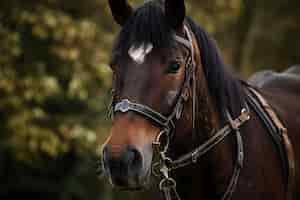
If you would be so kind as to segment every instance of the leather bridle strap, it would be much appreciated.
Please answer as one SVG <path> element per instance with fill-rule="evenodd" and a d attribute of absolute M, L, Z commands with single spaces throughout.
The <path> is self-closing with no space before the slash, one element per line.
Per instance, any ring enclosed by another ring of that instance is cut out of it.
<path fill-rule="evenodd" d="M 237 143 L 237 151 L 236 149 L 237 154 L 237 158 L 232 177 L 231 176 L 230 182 L 221 200 L 224 200 L 231 199 L 232 196 L 234 191 L 235 191 L 240 173 L 242 168 L 243 168 L 244 158 L 244 147 L 243 142 L 239 128 L 236 126 L 234 121 L 231 117 L 231 116 L 228 111 L 227 114 L 227 116 L 234 131 L 235 131 Z M 245 120 L 249 120 L 250 119 L 249 112 L 248 114 L 248 118 L 245 113 Z"/>
<path fill-rule="evenodd" d="M 244 152 L 243 141 L 240 132 L 240 127 L 250 119 L 250 115 L 248 110 L 243 109 L 240 116 L 233 120 L 229 112 L 226 112 L 229 124 L 216 133 L 206 142 L 197 148 L 193 151 L 189 153 L 184 155 L 178 159 L 174 161 L 167 157 L 163 158 L 163 160 L 167 160 L 170 164 L 162 163 L 161 171 L 165 177 L 160 184 L 160 190 L 162 190 L 167 200 L 171 200 L 171 192 L 174 193 L 177 200 L 181 200 L 177 192 L 176 187 L 176 181 L 168 176 L 169 172 L 176 169 L 186 166 L 193 163 L 196 163 L 198 159 L 206 153 L 211 150 L 215 147 L 227 136 L 234 131 L 236 137 L 237 151 L 236 149 L 237 154 L 237 158 L 233 173 L 231 177 L 230 181 L 221 199 L 222 200 L 226 200 L 231 199 L 232 195 L 236 188 L 240 173 L 243 167 L 244 159 Z M 170 186 L 161 187 L 166 181 Z"/>
<path fill-rule="evenodd" d="M 175 35 L 174 38 L 176 41 L 182 44 L 190 50 L 194 47 L 191 46 L 191 43 L 189 41 L 182 37 L 177 35 Z"/>
<path fill-rule="evenodd" d="M 147 106 L 140 104 L 134 103 L 130 101 L 127 99 L 123 99 L 123 100 L 115 105 L 114 112 L 120 112 L 125 113 L 129 111 L 133 111 L 138 113 L 148 118 L 157 124 L 162 127 L 174 128 L 175 126 L 175 125 L 172 120 L 164 116 L 158 112 L 152 109 Z"/>
<path fill-rule="evenodd" d="M 209 151 L 211 150 L 233 131 L 238 132 L 239 128 L 247 121 L 251 118 L 248 111 L 244 109 L 243 109 L 240 116 L 237 118 L 233 120 L 232 121 L 230 116 L 230 124 L 227 125 L 220 130 L 216 133 L 209 139 L 203 144 L 191 152 L 186 154 L 182 156 L 176 160 L 173 161 L 170 166 L 168 166 L 170 170 L 172 170 L 186 166 L 192 163 L 196 163 L 198 159 Z M 237 156 L 240 157 L 240 155 Z"/>

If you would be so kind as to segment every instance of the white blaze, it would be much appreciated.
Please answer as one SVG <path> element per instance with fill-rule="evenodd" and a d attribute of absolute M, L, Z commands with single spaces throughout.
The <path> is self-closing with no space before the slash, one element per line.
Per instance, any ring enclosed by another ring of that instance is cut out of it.
<path fill-rule="evenodd" d="M 144 62 L 145 58 L 147 55 L 148 54 L 152 51 L 153 47 L 154 46 L 150 43 L 147 44 L 143 43 L 139 46 L 133 46 L 129 49 L 128 53 L 129 55 L 136 63 L 141 64 Z"/>

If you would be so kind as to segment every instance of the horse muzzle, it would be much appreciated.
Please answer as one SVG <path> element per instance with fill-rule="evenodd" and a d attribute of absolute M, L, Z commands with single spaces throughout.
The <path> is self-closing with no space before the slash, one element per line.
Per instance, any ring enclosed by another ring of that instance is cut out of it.
<path fill-rule="evenodd" d="M 145 165 L 144 159 L 143 152 L 132 146 L 128 146 L 121 151 L 114 148 L 110 146 L 106 146 L 103 150 L 103 165 L 105 173 L 109 179 L 111 184 L 117 189 L 126 190 L 138 190 L 144 188 L 147 182 L 149 171 Z"/>

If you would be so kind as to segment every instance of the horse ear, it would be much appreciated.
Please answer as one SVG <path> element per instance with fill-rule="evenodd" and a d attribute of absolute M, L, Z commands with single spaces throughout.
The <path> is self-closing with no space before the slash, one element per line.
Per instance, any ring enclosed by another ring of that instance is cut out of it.
<path fill-rule="evenodd" d="M 184 0 L 165 0 L 165 13 L 168 23 L 176 30 L 177 30 L 183 27 L 183 23 L 186 15 L 186 10 Z"/>
<path fill-rule="evenodd" d="M 128 4 L 127 0 L 109 0 L 109 3 L 112 14 L 115 20 L 119 25 L 123 26 L 131 15 L 132 15 L 133 11 L 132 7 Z"/>

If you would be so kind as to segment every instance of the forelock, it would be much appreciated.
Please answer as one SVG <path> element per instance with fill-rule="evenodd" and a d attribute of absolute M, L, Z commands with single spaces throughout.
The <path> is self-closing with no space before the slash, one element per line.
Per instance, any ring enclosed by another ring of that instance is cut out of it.
<path fill-rule="evenodd" d="M 129 19 L 125 25 L 123 26 L 115 45 L 115 50 L 119 51 L 120 54 L 128 53 L 131 47 L 136 46 L 134 47 L 140 46 L 144 44 L 152 44 L 154 48 L 160 49 L 161 48 L 167 48 L 171 47 L 174 42 L 173 36 L 174 32 L 170 26 L 166 21 L 164 12 L 160 2 L 158 1 L 149 1 L 135 11 L 133 15 Z"/>

